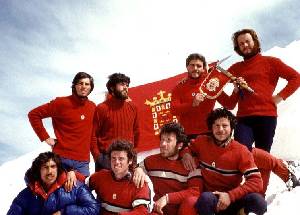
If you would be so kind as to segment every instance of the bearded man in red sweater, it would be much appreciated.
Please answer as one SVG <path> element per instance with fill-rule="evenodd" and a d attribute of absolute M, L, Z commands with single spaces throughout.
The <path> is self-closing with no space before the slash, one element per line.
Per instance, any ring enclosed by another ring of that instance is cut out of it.
<path fill-rule="evenodd" d="M 244 61 L 236 63 L 229 68 L 229 70 L 234 76 L 238 77 L 236 81 L 239 84 L 245 82 L 256 92 L 251 93 L 239 88 L 236 88 L 231 99 L 231 104 L 226 108 L 233 109 L 238 103 L 238 109 L 237 113 L 238 121 L 237 127 L 235 131 L 234 139 L 245 145 L 251 150 L 253 142 L 255 142 L 255 147 L 260 148 L 268 152 L 270 152 L 277 123 L 277 106 L 281 101 L 286 99 L 296 91 L 300 85 L 300 74 L 292 68 L 283 63 L 280 59 L 273 57 L 261 55 L 261 49 L 257 34 L 253 29 L 244 29 L 234 33 L 232 37 L 234 49 L 236 53 L 243 57 Z M 278 94 L 274 95 L 273 94 L 280 77 L 287 80 L 287 84 Z"/>
<path fill-rule="evenodd" d="M 139 139 L 139 125 L 138 120 L 137 109 L 133 102 L 128 98 L 128 89 L 130 82 L 130 78 L 123 74 L 119 73 L 115 73 L 110 75 L 106 86 L 109 93 L 106 100 L 98 105 L 96 108 L 94 118 L 94 132 L 97 139 L 97 144 L 92 146 L 92 154 L 94 158 L 95 162 L 95 170 L 97 171 L 101 169 L 110 169 L 110 163 L 108 157 L 107 150 L 112 141 L 116 139 L 123 139 L 131 142 L 136 147 L 138 143 Z"/>
<path fill-rule="evenodd" d="M 145 179 L 145 173 L 149 176 L 153 184 L 155 194 L 154 199 L 155 201 L 153 214 L 175 214 L 182 215 L 186 214 L 193 215 L 197 214 L 196 210 L 194 206 L 200 194 L 199 190 L 202 190 L 202 181 L 200 168 L 190 172 L 184 168 L 184 167 L 179 156 L 179 150 L 182 149 L 183 145 L 187 143 L 187 138 L 182 127 L 179 123 L 171 122 L 162 126 L 160 132 L 160 153 L 146 157 L 139 165 L 139 168 L 135 169 L 134 180 L 137 185 L 143 184 L 142 180 Z"/>
<path fill-rule="evenodd" d="M 222 104 L 229 98 L 225 93 L 223 93 L 215 99 L 205 99 L 205 95 L 198 90 L 206 78 L 208 74 L 206 61 L 205 57 L 197 53 L 193 53 L 188 56 L 186 60 L 187 78 L 181 81 L 172 91 L 172 106 L 171 110 L 173 114 L 177 116 L 181 125 L 183 126 L 188 137 L 190 139 L 196 138 L 198 135 L 203 134 L 208 132 L 207 125 L 206 127 L 205 120 L 209 112 L 214 108 L 216 101 Z"/>
<path fill-rule="evenodd" d="M 93 135 L 93 118 L 96 105 L 88 99 L 88 96 L 94 88 L 94 82 L 92 76 L 84 72 L 78 72 L 75 76 L 72 82 L 72 95 L 65 97 L 59 97 L 30 111 L 28 115 L 31 125 L 40 140 L 43 141 L 52 147 L 53 151 L 61 157 L 63 167 L 67 170 L 76 170 L 85 176 L 89 176 L 89 167 L 90 151 L 91 145 L 95 144 L 96 140 Z M 51 117 L 54 131 L 56 137 L 54 138 L 50 137 L 43 124 L 42 119 L 46 118 Z"/>
<path fill-rule="evenodd" d="M 231 138 L 233 130 L 236 124 L 236 117 L 229 111 L 223 108 L 219 108 L 212 111 L 207 118 L 207 125 L 211 132 L 209 135 L 201 135 L 191 142 L 189 148 L 184 150 L 183 160 L 192 160 L 191 151 L 195 154 L 199 162 L 203 179 L 203 189 L 197 203 L 197 207 L 199 214 L 205 215 L 220 214 L 235 214 L 243 207 L 246 214 L 251 212 L 259 215 L 264 214 L 267 208 L 267 204 L 260 192 L 262 191 L 263 185 L 261 175 L 254 162 L 254 159 L 250 151 L 244 146 Z M 243 176 L 245 180 L 242 184 Z"/>

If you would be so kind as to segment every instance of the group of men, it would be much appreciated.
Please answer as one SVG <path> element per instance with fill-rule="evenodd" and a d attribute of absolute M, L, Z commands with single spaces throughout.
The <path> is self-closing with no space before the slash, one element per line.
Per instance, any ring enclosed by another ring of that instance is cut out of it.
<path fill-rule="evenodd" d="M 39 139 L 52 147 L 53 151 L 40 154 L 26 174 L 25 180 L 28 186 L 14 200 L 8 214 L 99 214 L 101 206 L 101 214 L 149 214 L 152 209 L 152 214 L 234 214 L 242 210 L 246 213 L 262 214 L 268 209 L 264 197 L 271 171 L 278 175 L 285 182 L 292 178 L 293 186 L 299 186 L 299 181 L 291 172 L 286 164 L 269 153 L 273 142 L 277 120 L 277 104 L 295 92 L 300 85 L 300 74 L 277 58 L 262 55 L 259 41 L 256 32 L 251 29 L 244 29 L 233 34 L 232 38 L 235 51 L 245 59 L 233 65 L 227 70 L 235 77 L 233 94 L 229 95 L 223 92 L 215 99 L 206 98 L 206 94 L 200 92 L 199 88 L 209 74 L 205 57 L 199 54 L 190 54 L 186 60 L 187 78 L 178 83 L 172 92 L 172 113 L 177 116 L 180 123 L 172 122 L 163 125 L 160 132 L 160 153 L 146 158 L 136 166 L 136 156 L 134 149 L 140 142 L 139 122 L 136 105 L 127 97 L 130 78 L 123 74 L 117 73 L 111 75 L 106 85 L 108 92 L 106 100 L 97 106 L 87 98 L 95 86 L 93 79 L 89 74 L 82 72 L 77 73 L 72 82 L 72 96 L 60 97 L 29 112 L 29 120 Z M 42 123 L 42 118 L 51 117 L 56 138 L 51 138 Z M 89 160 L 91 151 L 95 162 L 95 173 L 91 175 L 86 186 L 83 179 L 89 176 Z M 287 84 L 277 95 L 273 94 L 279 78 L 287 79 Z M 150 190 L 152 183 L 155 191 L 153 211 L 151 203 L 152 194 Z M 233 108 L 238 104 L 237 118 L 228 110 Z M 247 83 L 255 92 L 248 92 L 243 87 Z M 224 108 L 213 110 L 217 100 Z M 95 190 L 98 201 L 90 194 L 90 189 Z"/>

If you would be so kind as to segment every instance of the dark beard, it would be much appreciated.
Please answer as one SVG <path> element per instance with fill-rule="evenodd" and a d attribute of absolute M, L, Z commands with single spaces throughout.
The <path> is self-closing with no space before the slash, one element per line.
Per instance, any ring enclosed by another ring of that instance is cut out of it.
<path fill-rule="evenodd" d="M 243 58 L 245 59 L 249 59 L 258 54 L 259 50 L 257 44 L 255 44 L 252 50 L 249 54 L 242 54 Z"/>
<path fill-rule="evenodd" d="M 127 95 L 123 95 L 120 91 L 114 90 L 114 92 L 113 92 L 115 97 L 118 99 L 122 100 L 126 100 L 128 97 L 128 93 Z"/>

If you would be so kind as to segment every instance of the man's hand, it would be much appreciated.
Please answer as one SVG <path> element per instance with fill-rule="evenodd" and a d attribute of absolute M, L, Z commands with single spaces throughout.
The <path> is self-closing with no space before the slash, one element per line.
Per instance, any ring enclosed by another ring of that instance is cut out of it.
<path fill-rule="evenodd" d="M 217 212 L 224 210 L 231 204 L 231 201 L 228 193 L 224 192 L 223 192 L 216 191 L 212 193 L 216 195 L 220 198 L 219 199 L 217 205 L 217 209 L 216 207 Z"/>
<path fill-rule="evenodd" d="M 73 171 L 69 171 L 67 174 L 67 179 L 65 183 L 64 187 L 67 192 L 70 192 L 72 190 L 73 186 L 76 186 L 77 180 L 75 172 L 72 170 Z"/>
<path fill-rule="evenodd" d="M 146 180 L 146 175 L 142 168 L 140 167 L 136 167 L 138 168 L 135 168 L 133 176 L 133 181 L 137 188 L 143 187 L 144 183 Z"/>
<path fill-rule="evenodd" d="M 283 98 L 278 95 L 274 96 L 272 98 L 275 105 L 278 105 L 282 100 L 283 102 Z"/>
<path fill-rule="evenodd" d="M 50 137 L 44 141 L 49 145 L 49 146 L 54 147 L 55 143 L 56 145 L 57 140 L 53 138 L 50 138 Z"/>
<path fill-rule="evenodd" d="M 154 203 L 154 211 L 160 214 L 164 214 L 163 213 L 162 209 L 167 205 L 168 201 L 168 199 L 166 195 L 163 196 Z"/>
<path fill-rule="evenodd" d="M 192 105 L 193 107 L 198 106 L 199 106 L 200 103 L 203 102 L 206 96 L 206 94 L 204 93 L 197 93 L 194 98 Z"/>
<path fill-rule="evenodd" d="M 186 169 L 190 171 L 194 171 L 197 167 L 197 166 L 194 159 L 191 154 L 187 153 L 185 153 L 182 158 L 182 162 L 185 168 Z"/>

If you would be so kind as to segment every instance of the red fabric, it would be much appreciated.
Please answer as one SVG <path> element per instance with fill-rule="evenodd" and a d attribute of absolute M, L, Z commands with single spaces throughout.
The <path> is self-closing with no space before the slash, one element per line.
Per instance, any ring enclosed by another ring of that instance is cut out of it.
<path fill-rule="evenodd" d="M 123 139 L 127 140 L 131 142 L 136 146 L 138 146 L 139 138 L 139 125 L 137 109 L 134 103 L 130 101 L 124 101 L 116 98 L 111 95 L 107 100 L 97 106 L 95 111 L 94 122 L 95 135 L 97 139 L 97 146 L 92 146 L 92 154 L 95 159 L 100 155 L 100 151 L 106 151 L 113 140 L 118 139 Z"/>
<path fill-rule="evenodd" d="M 142 167 L 149 176 L 153 184 L 154 188 L 155 195 L 154 199 L 157 200 L 166 194 L 168 194 L 169 200 L 168 204 L 164 210 L 166 214 L 177 214 L 179 208 L 184 207 L 190 205 L 192 199 L 196 201 L 192 204 L 196 203 L 197 197 L 199 197 L 202 184 L 201 178 L 201 174 L 199 169 L 193 173 L 189 173 L 184 167 L 181 160 L 171 160 L 164 158 L 159 154 L 148 156 L 143 162 L 140 163 L 140 167 Z M 194 212 L 185 214 L 197 214 L 193 207 L 192 209 L 189 209 Z M 180 177 L 181 181 L 178 179 Z M 194 198 L 189 198 L 191 197 L 196 197 Z"/>
<path fill-rule="evenodd" d="M 144 151 L 159 147 L 159 142 L 158 133 L 161 126 L 167 122 L 175 120 L 176 122 L 176 117 L 173 117 L 170 111 L 171 91 L 177 83 L 185 77 L 187 73 L 183 73 L 173 77 L 135 87 L 129 88 L 129 95 L 130 97 L 137 107 L 140 121 L 140 139 L 143 141 L 138 146 L 138 151 Z"/>
<path fill-rule="evenodd" d="M 29 186 L 33 193 L 34 193 L 41 196 L 44 200 L 48 200 L 47 199 L 51 193 L 55 192 L 58 189 L 63 186 L 67 178 L 66 174 L 64 171 L 58 178 L 53 185 L 52 185 L 48 191 L 49 192 L 45 192 L 44 188 L 42 186 L 38 181 L 34 182 L 34 184 L 30 184 Z"/>
<path fill-rule="evenodd" d="M 234 76 L 239 77 L 243 77 L 251 88 L 256 92 L 252 94 L 243 89 L 243 99 L 238 97 L 236 94 L 231 98 L 232 104 L 228 108 L 232 109 L 238 101 L 238 108 L 237 115 L 238 117 L 249 116 L 277 116 L 277 106 L 273 103 L 272 96 L 277 84 L 279 78 L 286 79 L 288 82 L 286 86 L 278 93 L 284 100 L 290 96 L 294 92 L 295 92 L 300 85 L 300 75 L 297 71 L 283 63 L 280 59 L 274 57 L 266 56 L 262 56 L 261 54 L 257 54 L 257 55 L 249 59 L 242 62 L 238 62 L 230 67 L 229 70 Z"/>
<path fill-rule="evenodd" d="M 202 74 L 202 76 L 198 79 L 187 79 L 176 86 L 172 92 L 172 108 L 171 110 L 173 114 L 178 116 L 180 122 L 185 129 L 186 134 L 190 135 L 191 134 L 199 134 L 204 133 L 209 131 L 206 124 L 206 119 L 208 115 L 214 107 L 216 102 L 216 99 L 206 99 L 197 106 L 192 107 L 193 100 L 195 95 L 199 92 L 199 88 L 205 80 L 207 76 L 206 74 Z M 225 93 L 221 93 L 221 94 L 217 99 L 222 105 L 228 97 Z"/>
<path fill-rule="evenodd" d="M 266 192 L 269 181 L 271 170 L 285 182 L 287 182 L 289 178 L 289 172 L 287 166 L 282 162 L 284 161 L 273 156 L 269 153 L 261 149 L 255 148 L 253 148 L 252 151 L 255 163 L 261 173 L 263 182 L 263 195 Z"/>
<path fill-rule="evenodd" d="M 112 171 L 108 170 L 102 170 L 95 173 L 90 177 L 89 181 L 89 185 L 92 190 L 95 190 L 98 199 L 100 199 L 102 203 L 104 202 L 110 205 L 115 206 L 126 209 L 132 209 L 128 212 L 123 212 L 118 214 L 129 215 L 133 215 L 148 214 L 147 209 L 147 205 L 141 204 L 133 208 L 132 204 L 136 200 L 140 199 L 150 201 L 150 192 L 148 187 L 146 183 L 142 188 L 137 188 L 134 184 L 131 179 L 115 180 L 112 175 Z M 102 207 L 103 215 L 116 214 L 106 210 Z"/>
<path fill-rule="evenodd" d="M 215 99 L 222 93 L 223 89 L 225 86 L 230 80 L 229 78 L 217 69 L 215 67 L 211 67 L 208 74 L 205 79 L 201 84 L 199 89 L 200 91 L 201 92 L 206 94 L 206 98 L 209 99 Z"/>
<path fill-rule="evenodd" d="M 202 135 L 193 141 L 192 141 L 190 146 L 192 151 L 196 154 L 202 168 L 201 171 L 204 183 L 204 191 L 215 191 L 228 192 L 231 200 L 233 202 L 252 192 L 261 192 L 263 186 L 261 176 L 254 162 L 253 156 L 246 147 L 233 140 L 225 147 L 220 147 L 216 145 L 211 137 Z M 243 173 L 245 176 L 245 182 L 241 185 Z"/>
<path fill-rule="evenodd" d="M 43 125 L 42 119 L 51 117 L 54 131 L 58 143 L 54 146 L 53 151 L 59 155 L 65 158 L 81 161 L 89 161 L 90 155 L 90 149 L 92 142 L 96 140 L 92 138 L 92 126 L 95 104 L 91 101 L 86 99 L 82 100 L 74 95 L 64 97 L 59 97 L 46 104 L 40 106 L 30 111 L 28 115 L 31 125 L 37 135 L 41 141 L 43 141 L 50 137 Z"/>

